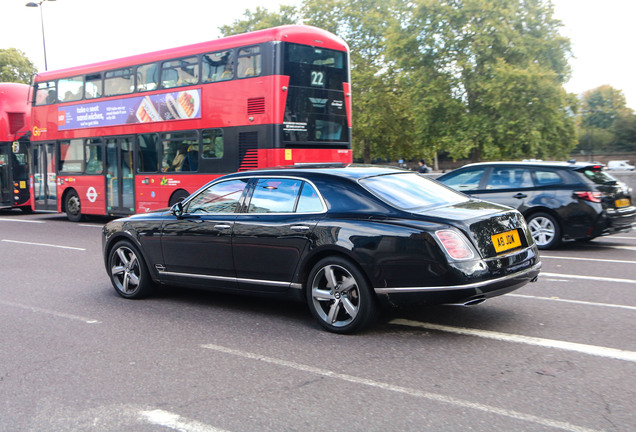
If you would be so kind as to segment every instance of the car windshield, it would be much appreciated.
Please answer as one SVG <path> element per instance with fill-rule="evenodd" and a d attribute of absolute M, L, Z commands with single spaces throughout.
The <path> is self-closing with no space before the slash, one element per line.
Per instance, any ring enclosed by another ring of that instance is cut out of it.
<path fill-rule="evenodd" d="M 616 179 L 601 169 L 590 168 L 586 168 L 581 171 L 586 177 L 592 181 L 597 184 L 610 184 L 618 182 Z"/>
<path fill-rule="evenodd" d="M 383 175 L 361 179 L 360 182 L 364 187 L 383 200 L 397 208 L 404 210 L 412 210 L 442 205 L 453 204 L 469 201 L 469 198 L 448 188 L 415 173 L 400 173 L 398 174 Z"/>

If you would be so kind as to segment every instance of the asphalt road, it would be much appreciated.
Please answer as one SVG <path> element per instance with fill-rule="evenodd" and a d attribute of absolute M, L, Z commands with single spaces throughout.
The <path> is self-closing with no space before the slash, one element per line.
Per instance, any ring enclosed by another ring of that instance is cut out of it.
<path fill-rule="evenodd" d="M 0 431 L 180 431 L 195 432 L 230 431 L 635 431 L 636 423 L 636 232 L 606 237 L 586 243 L 565 243 L 560 249 L 543 253 L 543 270 L 539 282 L 471 308 L 446 306 L 391 312 L 367 332 L 353 336 L 334 335 L 319 329 L 304 304 L 180 289 L 163 289 L 150 299 L 135 301 L 119 298 L 111 286 L 102 262 L 100 228 L 104 221 L 72 223 L 59 214 L 0 212 Z"/>

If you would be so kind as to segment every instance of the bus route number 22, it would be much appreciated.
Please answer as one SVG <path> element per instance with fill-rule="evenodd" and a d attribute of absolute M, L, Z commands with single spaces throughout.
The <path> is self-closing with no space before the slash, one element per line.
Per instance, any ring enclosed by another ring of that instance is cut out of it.
<path fill-rule="evenodd" d="M 314 86 L 324 87 L 324 73 L 319 71 L 312 71 L 311 74 L 311 85 Z"/>

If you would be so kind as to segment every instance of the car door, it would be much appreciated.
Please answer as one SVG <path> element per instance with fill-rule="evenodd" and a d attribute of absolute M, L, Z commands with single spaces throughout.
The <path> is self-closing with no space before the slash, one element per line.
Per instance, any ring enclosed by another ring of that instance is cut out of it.
<path fill-rule="evenodd" d="M 248 181 L 247 179 L 231 179 L 213 184 L 199 192 L 185 203 L 182 214 L 177 214 L 167 220 L 163 225 L 161 246 L 164 260 L 163 269 L 159 269 L 163 276 L 168 280 L 202 284 L 211 287 L 236 288 L 236 283 L 232 249 L 232 235 L 238 207 L 240 207 Z"/>
<path fill-rule="evenodd" d="M 268 177 L 255 179 L 251 196 L 244 213 L 240 213 L 236 218 L 233 231 L 233 246 L 234 260 L 239 288 L 248 290 L 281 291 L 288 289 L 302 257 L 311 241 L 314 228 L 324 214 L 325 207 L 315 187 L 302 179 L 288 178 L 272 178 Z"/>
<path fill-rule="evenodd" d="M 517 209 L 523 213 L 532 200 L 535 193 L 534 186 L 530 170 L 526 167 L 520 166 L 514 166 L 502 165 L 492 167 L 487 177 L 483 179 L 480 189 L 471 194 L 475 197 L 483 200 L 505 205 Z"/>

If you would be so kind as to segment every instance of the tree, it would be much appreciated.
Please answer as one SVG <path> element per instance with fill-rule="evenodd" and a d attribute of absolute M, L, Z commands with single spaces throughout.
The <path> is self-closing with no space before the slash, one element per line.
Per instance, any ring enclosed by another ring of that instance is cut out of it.
<path fill-rule="evenodd" d="M 431 78 L 435 86 L 415 94 L 414 104 L 432 103 L 433 111 L 442 111 L 442 119 L 431 118 L 429 110 L 424 109 L 416 119 L 416 124 L 433 125 L 434 135 L 420 136 L 420 142 L 448 152 L 454 158 L 470 156 L 476 159 L 564 156 L 576 145 L 574 125 L 575 100 L 563 90 L 562 84 L 569 74 L 567 62 L 570 50 L 569 41 L 558 33 L 560 23 L 552 18 L 552 6 L 548 0 L 456 0 L 441 2 L 437 0 L 415 0 L 409 20 L 395 31 L 392 45 L 407 81 L 416 81 L 415 76 Z M 453 128 L 446 127 L 452 121 Z M 445 124 L 437 125 L 439 119 Z"/>
<path fill-rule="evenodd" d="M 294 6 L 281 5 L 278 13 L 269 11 L 261 6 L 257 7 L 255 11 L 245 10 L 243 19 L 235 20 L 233 24 L 219 27 L 223 36 L 227 36 L 269 28 L 289 24 L 294 24 L 298 22 L 298 12 Z"/>
<path fill-rule="evenodd" d="M 22 51 L 14 48 L 10 48 L 6 49 L 0 49 L 0 82 L 12 82 L 30 84 L 33 75 L 37 74 L 37 70 L 34 65 L 26 56 Z"/>
<path fill-rule="evenodd" d="M 579 116 L 578 130 L 579 144 L 578 149 L 591 154 L 602 150 L 607 151 L 629 150 L 636 147 L 636 137 L 634 133 L 636 126 L 636 116 L 626 105 L 626 100 L 622 92 L 608 85 L 604 85 L 583 93 L 581 97 L 581 110 Z"/>

